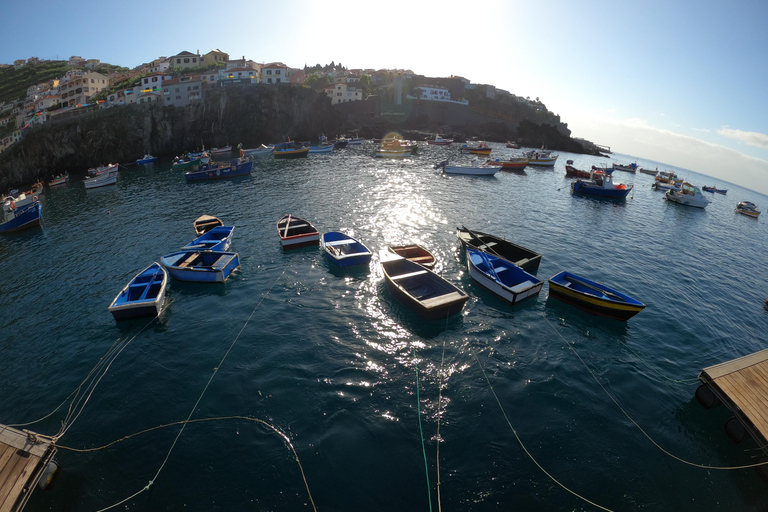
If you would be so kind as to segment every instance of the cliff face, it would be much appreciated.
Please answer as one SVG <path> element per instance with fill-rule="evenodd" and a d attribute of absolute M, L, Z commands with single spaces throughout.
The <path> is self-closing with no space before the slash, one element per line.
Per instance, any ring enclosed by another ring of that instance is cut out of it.
<path fill-rule="evenodd" d="M 0 155 L 0 190 L 28 185 L 38 179 L 45 179 L 63 172 L 70 172 L 76 176 L 84 174 L 88 168 L 110 162 L 130 163 L 148 152 L 156 156 L 173 156 L 204 147 L 209 148 L 241 143 L 246 147 L 255 147 L 262 143 L 282 142 L 289 137 L 293 140 L 316 140 L 322 132 L 333 136 L 341 131 L 342 117 L 325 96 L 303 87 L 249 86 L 206 90 L 204 101 L 182 108 L 166 107 L 147 104 L 96 110 L 69 119 L 55 119 L 38 128 L 30 130 L 21 141 Z"/>

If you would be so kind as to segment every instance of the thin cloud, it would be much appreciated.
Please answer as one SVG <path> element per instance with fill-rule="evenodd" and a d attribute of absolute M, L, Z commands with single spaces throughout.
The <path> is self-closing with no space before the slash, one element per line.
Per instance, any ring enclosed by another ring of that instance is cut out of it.
<path fill-rule="evenodd" d="M 718 130 L 718 134 L 719 134 L 725 137 L 740 141 L 752 146 L 758 147 L 764 149 L 768 149 L 768 134 L 758 133 L 760 132 L 748 132 L 740 130 L 736 130 L 725 127 Z"/>
<path fill-rule="evenodd" d="M 693 131 L 698 132 L 706 133 L 710 133 L 711 131 L 710 129 L 700 128 L 691 128 Z"/>

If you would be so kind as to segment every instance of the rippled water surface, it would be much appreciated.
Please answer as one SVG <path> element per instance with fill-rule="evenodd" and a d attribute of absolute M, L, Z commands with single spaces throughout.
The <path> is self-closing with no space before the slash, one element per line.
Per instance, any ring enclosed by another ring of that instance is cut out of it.
<path fill-rule="evenodd" d="M 0 338 L 0 423 L 22 424 L 60 410 L 27 428 L 50 435 L 65 427 L 56 459 L 62 469 L 53 490 L 34 492 L 26 510 L 99 510 L 151 486 L 119 507 L 130 510 L 311 510 L 330 511 L 389 510 L 593 510 L 587 500 L 612 510 L 766 510 L 767 489 L 754 470 L 721 471 L 686 465 L 661 450 L 694 464 L 733 467 L 753 462 L 759 453 L 753 441 L 733 445 L 723 431 L 727 408 L 704 410 L 693 397 L 701 369 L 766 347 L 766 222 L 734 214 L 736 202 L 747 199 L 768 210 L 767 197 L 692 172 L 668 167 L 695 184 L 729 188 L 704 211 L 665 202 L 646 174 L 615 173 L 616 181 L 635 184 L 630 198 L 620 203 L 572 196 L 563 169 L 568 157 L 581 169 L 611 160 L 562 153 L 555 168 L 529 167 L 522 172 L 501 171 L 493 177 L 443 176 L 432 168 L 437 161 L 470 162 L 454 148 L 421 146 L 417 156 L 400 162 L 374 159 L 372 144 L 294 161 L 259 160 L 249 178 L 188 185 L 166 160 L 148 167 L 126 166 L 116 187 L 87 191 L 79 181 L 43 194 L 45 228 L 0 238 L 2 334 Z M 283 253 L 274 225 L 287 212 L 308 219 L 322 231 L 346 231 L 376 251 L 390 245 L 416 241 L 436 253 L 438 273 L 471 294 L 463 313 L 445 321 L 425 322 L 390 296 L 375 257 L 369 268 L 343 273 L 330 268 L 317 247 Z M 546 283 L 539 296 L 511 307 L 471 281 L 455 234 L 459 225 L 503 236 L 544 255 L 537 275 L 544 280 L 565 269 L 629 293 L 648 306 L 626 323 L 598 318 L 549 298 Z M 106 309 L 116 294 L 138 271 L 193 239 L 192 221 L 202 214 L 216 215 L 235 228 L 232 250 L 240 253 L 241 266 L 223 286 L 171 282 L 168 309 L 159 319 L 116 323 Z M 95 387 L 84 387 L 68 416 L 73 393 L 110 349 L 122 350 Z M 64 448 L 97 448 L 143 430 L 184 420 L 217 419 L 156 429 L 96 451 L 76 452 Z M 494 145 L 494 159 L 513 153 L 502 145 Z M 613 160 L 629 164 L 634 158 L 616 154 Z"/>

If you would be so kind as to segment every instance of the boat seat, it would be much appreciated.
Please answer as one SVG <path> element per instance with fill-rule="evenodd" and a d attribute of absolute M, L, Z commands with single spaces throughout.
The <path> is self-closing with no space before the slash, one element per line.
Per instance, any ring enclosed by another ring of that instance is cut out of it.
<path fill-rule="evenodd" d="M 528 263 L 531 260 L 528 258 L 524 258 L 520 260 L 519 259 L 516 263 L 515 261 L 515 265 L 521 267 Z"/>
<path fill-rule="evenodd" d="M 508 267 L 496 267 L 492 270 L 494 270 L 494 272 L 498 273 L 503 271 L 508 270 Z"/>
<path fill-rule="evenodd" d="M 289 225 L 288 227 L 289 231 L 290 229 L 294 229 L 306 227 L 309 225 L 305 223 L 306 224 L 301 224 Z"/>
<path fill-rule="evenodd" d="M 497 244 L 497 242 L 493 242 L 494 241 L 490 242 L 487 242 L 489 243 L 478 246 L 479 249 L 483 250 L 487 248 L 491 247 Z"/>
<path fill-rule="evenodd" d="M 510 290 L 514 293 L 520 293 L 534 286 L 535 283 L 529 280 L 527 280 L 515 286 L 510 288 Z"/>
<path fill-rule="evenodd" d="M 197 253 L 193 253 L 185 260 L 177 265 L 177 266 L 182 267 L 186 267 L 190 265 L 195 259 L 197 257 Z"/>
<path fill-rule="evenodd" d="M 400 280 L 411 277 L 423 274 L 425 274 L 429 271 L 425 270 L 421 270 L 412 272 L 404 274 L 403 274 L 392 276 L 391 275 L 391 280 L 394 281 Z"/>
<path fill-rule="evenodd" d="M 464 296 L 458 292 L 453 292 L 442 295 L 436 296 L 436 297 L 424 300 L 421 301 L 424 307 L 430 309 L 435 308 L 452 303 L 457 300 L 461 299 Z"/>
<path fill-rule="evenodd" d="M 417 257 L 407 258 L 414 262 L 432 261 L 432 257 L 428 256 L 419 256 Z"/>
<path fill-rule="evenodd" d="M 351 244 L 355 243 L 354 240 L 349 239 L 345 239 L 343 240 L 339 240 L 328 242 L 327 241 L 324 245 L 328 246 L 345 245 Z"/>

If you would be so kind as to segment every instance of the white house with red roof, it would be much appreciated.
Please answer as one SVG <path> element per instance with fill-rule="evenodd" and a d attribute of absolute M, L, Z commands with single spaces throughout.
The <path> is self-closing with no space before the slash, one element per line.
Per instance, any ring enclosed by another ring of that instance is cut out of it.
<path fill-rule="evenodd" d="M 261 83 L 266 84 L 273 84 L 290 83 L 287 74 L 288 68 L 285 64 L 278 62 L 263 65 L 261 71 Z"/>

